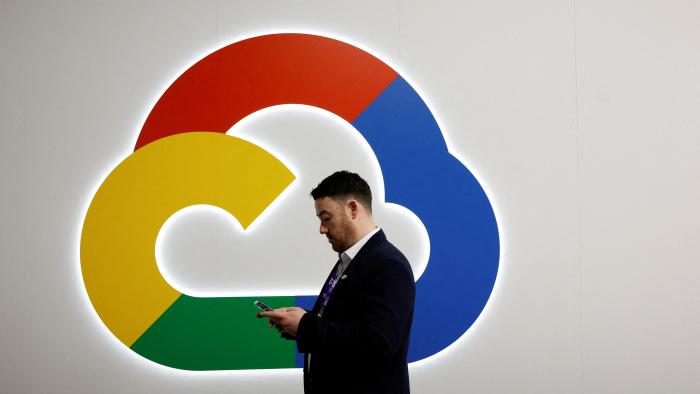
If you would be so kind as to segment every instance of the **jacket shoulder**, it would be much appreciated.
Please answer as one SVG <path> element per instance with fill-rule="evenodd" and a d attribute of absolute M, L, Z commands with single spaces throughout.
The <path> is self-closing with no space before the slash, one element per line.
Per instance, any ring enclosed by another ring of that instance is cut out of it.
<path fill-rule="evenodd" d="M 379 237 L 376 242 L 372 242 L 362 255 L 363 260 L 367 260 L 371 264 L 364 264 L 369 271 L 380 270 L 385 270 L 388 268 L 393 271 L 398 271 L 409 274 L 413 277 L 412 269 L 405 255 L 394 245 L 384 237 L 382 232 L 382 237 Z"/>

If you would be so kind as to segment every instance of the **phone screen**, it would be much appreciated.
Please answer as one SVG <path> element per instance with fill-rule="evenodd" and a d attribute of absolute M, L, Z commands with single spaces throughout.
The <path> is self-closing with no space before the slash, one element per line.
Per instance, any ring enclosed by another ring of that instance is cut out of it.
<path fill-rule="evenodd" d="M 254 304 L 255 306 L 264 311 L 270 311 L 273 309 L 271 308 L 262 302 L 260 301 L 255 301 Z"/>

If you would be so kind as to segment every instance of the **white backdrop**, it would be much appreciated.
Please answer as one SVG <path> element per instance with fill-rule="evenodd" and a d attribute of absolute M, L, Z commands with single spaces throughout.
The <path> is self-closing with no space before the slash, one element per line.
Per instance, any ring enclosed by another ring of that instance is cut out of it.
<path fill-rule="evenodd" d="M 494 295 L 477 324 L 448 350 L 411 366 L 411 387 L 415 393 L 700 393 L 700 181 L 700 4 L 696 1 L 569 0 L 429 2 L 423 1 L 168 1 L 72 2 L 4 0 L 0 2 L 0 107 L 2 175 L 0 261 L 0 392 L 12 393 L 62 392 L 187 393 L 301 393 L 300 370 L 197 373 L 164 368 L 133 354 L 107 332 L 88 302 L 79 273 L 78 244 L 83 215 L 94 191 L 108 171 L 132 151 L 139 130 L 153 103 L 178 74 L 208 52 L 242 38 L 273 32 L 308 32 L 339 38 L 366 49 L 399 70 L 420 92 L 437 117 L 452 152 L 477 174 L 496 208 L 503 243 L 501 265 Z M 259 255 L 267 274 L 259 287 L 319 288 L 333 256 L 316 232 L 311 203 L 301 197 L 315 181 L 324 156 L 307 154 L 314 151 L 336 152 L 335 139 L 317 138 L 328 129 L 348 147 L 335 164 L 369 170 L 376 166 L 359 140 L 327 115 L 295 109 L 250 121 L 235 131 L 265 141 L 278 141 L 286 130 L 305 131 L 297 144 L 280 142 L 299 172 L 307 174 L 299 186 L 298 205 L 285 224 L 299 223 L 299 241 L 314 243 L 298 278 Z M 228 266 L 224 277 L 197 276 L 190 263 L 200 255 L 222 268 L 236 252 L 225 241 L 243 242 L 222 215 L 206 211 L 184 215 L 159 237 L 171 280 L 196 291 L 225 291 L 260 277 L 253 269 Z M 386 224 L 407 247 L 428 241 L 409 214 L 385 214 Z M 181 241 L 206 228 L 220 229 L 213 241 L 202 238 L 184 246 Z M 420 271 L 422 248 L 411 251 Z"/>

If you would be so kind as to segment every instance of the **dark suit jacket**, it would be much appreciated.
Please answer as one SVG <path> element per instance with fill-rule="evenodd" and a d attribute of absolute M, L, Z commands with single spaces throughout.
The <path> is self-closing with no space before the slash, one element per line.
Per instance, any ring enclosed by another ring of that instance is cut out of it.
<path fill-rule="evenodd" d="M 321 394 L 330 393 L 409 393 L 407 357 L 415 294 L 415 282 L 411 268 L 405 256 L 387 240 L 381 229 L 363 246 L 344 272 L 345 278 L 339 280 L 326 306 L 322 318 L 317 317 L 321 296 L 311 311 L 302 317 L 297 332 L 297 345 L 300 352 L 312 354 L 310 367 L 305 360 L 304 373 L 305 393 Z"/>

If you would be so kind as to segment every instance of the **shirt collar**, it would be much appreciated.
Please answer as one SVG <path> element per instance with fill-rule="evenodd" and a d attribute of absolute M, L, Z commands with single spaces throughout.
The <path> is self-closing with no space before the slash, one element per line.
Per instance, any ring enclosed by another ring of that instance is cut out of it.
<path fill-rule="evenodd" d="M 352 260 L 371 237 L 377 233 L 381 229 L 379 227 L 375 227 L 374 229 L 367 234 L 361 239 L 349 248 L 344 252 L 340 254 L 340 258 L 345 266 Z"/>

